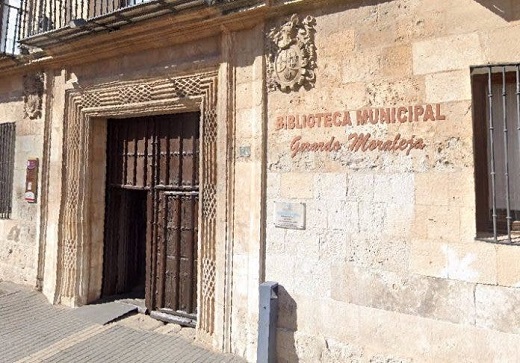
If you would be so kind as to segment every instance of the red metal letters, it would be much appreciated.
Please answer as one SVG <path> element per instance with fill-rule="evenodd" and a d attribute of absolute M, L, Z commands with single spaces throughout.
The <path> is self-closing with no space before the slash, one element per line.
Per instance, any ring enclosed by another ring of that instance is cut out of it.
<path fill-rule="evenodd" d="M 357 126 L 413 123 L 442 121 L 446 120 L 446 116 L 441 113 L 441 104 L 428 104 L 404 107 L 374 108 L 350 111 L 302 114 L 289 114 L 276 117 L 275 126 L 275 131 L 312 129 L 317 128 L 352 128 Z M 413 135 L 409 137 L 404 137 L 399 133 L 394 137 L 383 139 L 374 137 L 369 132 L 361 133 L 353 132 L 348 134 L 347 141 L 343 145 L 334 135 L 327 140 L 311 141 L 305 140 L 301 135 L 295 136 L 290 143 L 291 157 L 294 157 L 301 153 L 310 152 L 336 152 L 345 148 L 351 152 L 371 152 L 369 151 L 404 153 L 408 156 L 413 149 L 422 150 L 426 146 L 424 140 Z"/>

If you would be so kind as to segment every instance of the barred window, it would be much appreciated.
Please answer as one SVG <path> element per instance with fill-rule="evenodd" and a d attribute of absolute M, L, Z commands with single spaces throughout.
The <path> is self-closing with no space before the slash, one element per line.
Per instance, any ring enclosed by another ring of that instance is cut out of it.
<path fill-rule="evenodd" d="M 2 123 L 0 126 L 0 219 L 6 219 L 10 218 L 12 207 L 12 194 L 13 180 L 14 158 L 15 132 L 15 123 Z"/>
<path fill-rule="evenodd" d="M 475 67 L 472 70 L 474 146 L 475 171 L 477 238 L 502 243 L 520 242 L 520 64 L 505 64 Z"/>
<path fill-rule="evenodd" d="M 0 2 L 0 53 L 9 54 L 19 54 L 19 49 L 17 43 L 19 39 L 19 35 L 22 15 L 21 10 L 21 0 L 4 0 Z"/>

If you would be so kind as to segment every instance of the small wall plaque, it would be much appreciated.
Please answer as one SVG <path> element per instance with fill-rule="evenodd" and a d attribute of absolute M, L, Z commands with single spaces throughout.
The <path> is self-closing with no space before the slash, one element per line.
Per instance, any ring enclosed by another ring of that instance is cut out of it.
<path fill-rule="evenodd" d="M 304 230 L 305 228 L 305 203 L 294 203 L 276 202 L 275 207 L 275 226 L 280 228 Z"/>
<path fill-rule="evenodd" d="M 251 156 L 251 146 L 247 145 L 248 146 L 240 146 L 239 149 L 239 157 L 246 158 Z"/>
<path fill-rule="evenodd" d="M 25 200 L 29 203 L 37 203 L 38 176 L 38 172 L 39 162 L 37 158 L 27 160 L 26 176 L 25 191 L 25 196 L 24 194 Z"/>

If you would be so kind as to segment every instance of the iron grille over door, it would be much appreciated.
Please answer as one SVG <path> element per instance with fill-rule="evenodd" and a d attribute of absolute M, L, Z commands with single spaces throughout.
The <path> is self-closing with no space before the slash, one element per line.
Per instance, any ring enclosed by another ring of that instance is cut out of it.
<path fill-rule="evenodd" d="M 104 295 L 128 291 L 135 283 L 135 276 L 140 275 L 129 261 L 134 261 L 136 251 L 142 245 L 136 239 L 146 240 L 146 259 L 146 272 L 145 276 L 146 304 L 149 309 L 194 314 L 196 309 L 199 179 L 199 113 L 182 114 L 121 120 L 108 120 L 107 169 L 107 215 L 105 233 Z M 146 237 L 142 235 L 144 229 Z"/>
<path fill-rule="evenodd" d="M 473 107 L 476 195 L 476 205 L 478 237 L 496 242 L 507 242 L 520 241 L 520 63 L 511 65 L 495 65 L 472 68 Z"/>
<path fill-rule="evenodd" d="M 5 219 L 10 218 L 12 207 L 12 192 L 13 180 L 15 136 L 15 123 L 4 123 L 0 125 L 0 219 Z"/>

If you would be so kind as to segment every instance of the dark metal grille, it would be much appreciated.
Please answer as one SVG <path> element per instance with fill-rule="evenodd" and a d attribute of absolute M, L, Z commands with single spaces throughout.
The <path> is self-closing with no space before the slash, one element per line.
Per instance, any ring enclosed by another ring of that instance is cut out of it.
<path fill-rule="evenodd" d="M 15 133 L 15 123 L 4 123 L 0 125 L 0 219 L 6 219 L 10 218 L 12 207 L 12 190 L 13 180 Z"/>
<path fill-rule="evenodd" d="M 506 64 L 477 67 L 472 68 L 473 84 L 473 94 L 475 143 L 475 170 L 477 197 L 476 203 L 477 211 L 477 223 L 478 237 L 487 240 L 499 243 L 513 243 L 520 242 L 520 64 Z"/>
<path fill-rule="evenodd" d="M 258 4 L 261 0 L 8 0 L 19 2 L 20 6 L 18 39 L 23 48 L 37 47 L 44 50 L 50 46 L 61 45 L 95 33 L 116 31 L 125 26 L 163 16 L 209 6 L 218 6 L 223 14 L 236 11 L 246 5 L 251 6 Z"/>
<path fill-rule="evenodd" d="M 22 0 L 5 0 L 0 3 L 0 53 L 14 55 L 19 53 L 18 41 L 19 41 L 23 30 L 22 23 L 23 17 L 24 19 L 22 8 Z"/>
<path fill-rule="evenodd" d="M 97 25 L 109 29 L 109 24 L 101 20 L 103 16 L 127 9 L 124 13 L 120 13 L 112 19 L 112 23 L 128 24 L 142 18 L 146 19 L 151 17 L 147 15 L 159 15 L 169 13 L 175 13 L 184 9 L 200 6 L 211 6 L 219 4 L 227 4 L 238 2 L 237 0 L 8 0 L 22 3 L 21 8 L 24 14 L 20 23 L 24 25 L 23 38 L 69 26 L 74 27 L 85 26 L 84 20 L 92 20 L 86 29 L 93 30 Z M 161 10 L 169 10 L 165 12 Z"/>
<path fill-rule="evenodd" d="M 85 20 L 108 14 L 120 9 L 151 1 L 149 0 L 31 0 L 24 0 L 24 9 L 28 16 L 26 20 L 26 28 L 24 34 L 26 36 L 30 36 L 57 29 L 70 25 L 73 20 Z"/>

